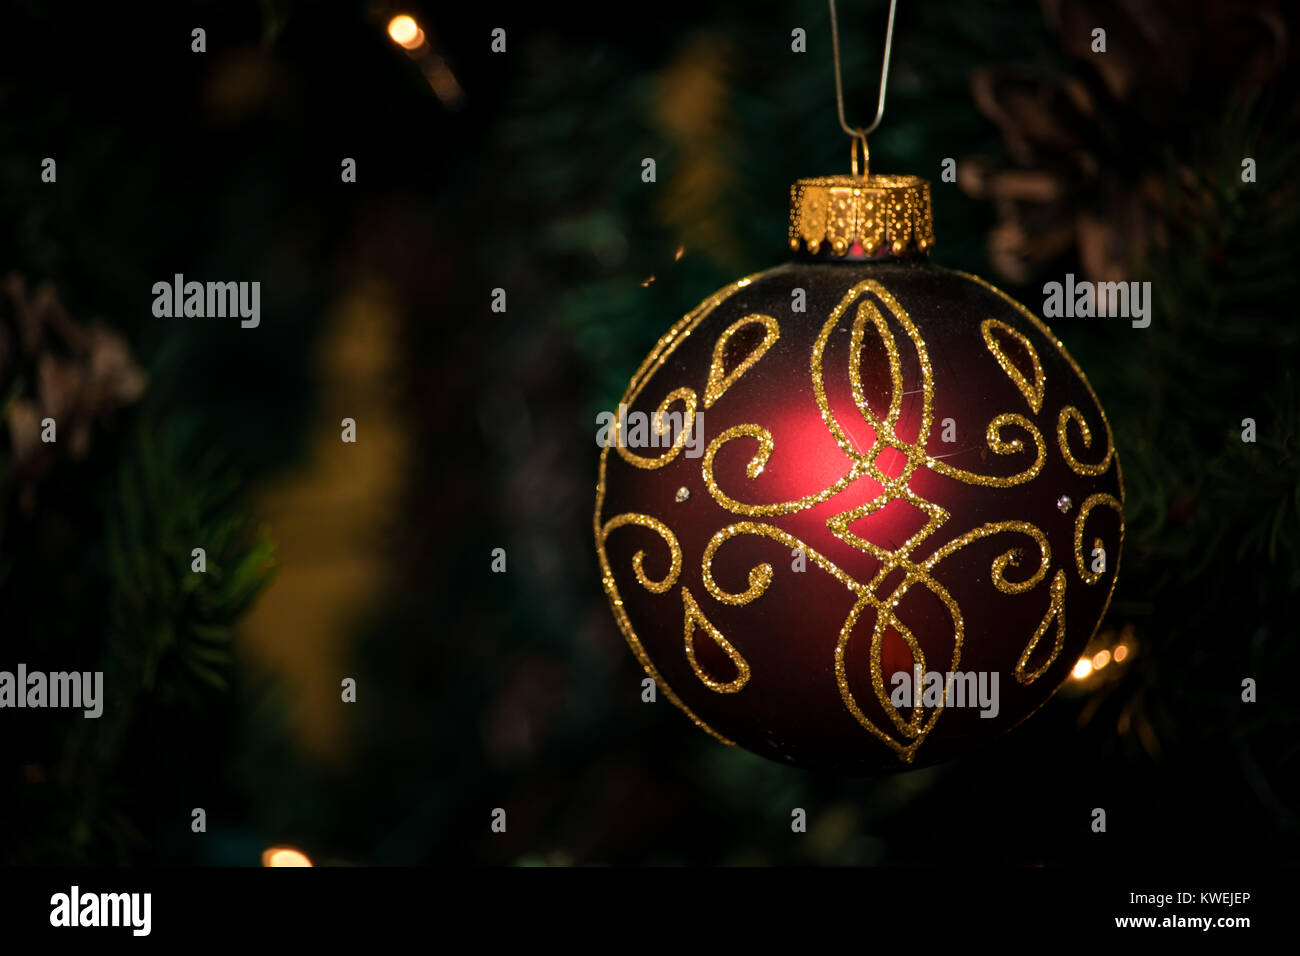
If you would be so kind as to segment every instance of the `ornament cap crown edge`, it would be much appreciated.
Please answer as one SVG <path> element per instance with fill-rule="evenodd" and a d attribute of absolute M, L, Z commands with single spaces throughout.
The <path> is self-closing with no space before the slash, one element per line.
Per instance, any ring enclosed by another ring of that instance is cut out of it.
<path fill-rule="evenodd" d="M 917 176 L 872 174 L 868 176 L 843 175 L 803 178 L 791 185 L 790 198 L 789 242 L 792 251 L 803 249 L 814 255 L 826 251 L 835 258 L 877 259 L 928 253 L 935 243 L 929 182 Z"/>

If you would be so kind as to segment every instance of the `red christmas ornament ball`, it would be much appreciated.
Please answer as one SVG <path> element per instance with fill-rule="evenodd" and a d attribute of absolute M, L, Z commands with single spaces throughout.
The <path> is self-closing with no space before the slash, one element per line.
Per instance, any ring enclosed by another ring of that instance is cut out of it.
<path fill-rule="evenodd" d="M 899 218 L 880 229 L 839 230 L 828 216 L 809 237 L 809 205 L 797 188 L 792 237 L 804 259 L 740 280 L 706 299 L 662 338 L 633 377 L 601 458 L 594 527 L 604 586 L 625 638 L 662 693 L 702 728 L 722 740 L 791 765 L 832 770 L 904 769 L 948 758 L 1011 728 L 1041 706 L 1067 677 L 1105 612 L 1115 582 L 1123 533 L 1121 472 L 1105 414 L 1081 371 L 1042 321 L 988 283 L 929 263 L 928 186 L 910 235 Z"/>

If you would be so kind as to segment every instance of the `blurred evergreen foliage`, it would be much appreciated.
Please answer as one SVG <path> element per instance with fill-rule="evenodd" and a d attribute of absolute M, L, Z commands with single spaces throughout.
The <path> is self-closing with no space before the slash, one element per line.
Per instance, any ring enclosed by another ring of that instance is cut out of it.
<path fill-rule="evenodd" d="M 90 472 L 65 466 L 41 491 L 48 499 L 36 517 L 11 515 L 3 553 L 12 557 L 0 582 L 6 614 L 6 670 L 25 662 L 30 670 L 103 671 L 103 716 L 86 720 L 80 711 L 7 711 L 14 726 L 0 741 L 6 803 L 13 807 L 1 859 L 10 864 L 127 862 L 151 855 L 152 829 L 168 815 L 188 815 L 188 810 L 161 806 L 158 797 L 183 764 L 172 760 L 181 748 L 207 748 L 209 757 L 219 756 L 222 747 L 208 726 L 230 679 L 232 626 L 268 581 L 273 560 L 270 542 L 236 505 L 238 486 L 228 471 L 214 465 L 212 453 L 191 457 L 165 428 L 158 434 L 139 426 Z M 206 573 L 193 572 L 191 551 L 197 541 L 206 548 Z M 4 501 L 13 502 L 12 488 L 5 484 Z"/>
<path fill-rule="evenodd" d="M 0 739 L 0 862 L 12 864 L 119 863 L 195 859 L 189 815 L 195 805 L 214 810 L 234 801 L 233 788 L 213 786 L 236 743 L 232 627 L 270 579 L 271 541 L 250 512 L 243 481 L 291 461 L 310 393 L 305 360 L 317 301 L 293 284 L 312 270 L 296 234 L 314 229 L 295 183 L 291 132 L 272 126 L 235 158 L 215 147 L 229 135 L 207 110 L 194 110 L 206 78 L 182 46 L 157 41 L 185 11 L 140 11 L 145 26 L 122 22 L 122 12 L 23 2 L 5 10 L 0 33 L 0 268 L 27 276 L 32 287 L 49 282 L 82 326 L 101 320 L 126 335 L 150 382 L 142 402 L 95 424 L 89 452 L 82 461 L 63 452 L 34 487 L 34 507 L 20 506 L 25 479 L 14 459 L 9 430 L 0 425 L 0 669 L 104 671 L 104 711 L 99 719 L 84 719 L 80 711 L 5 711 Z M 152 318 L 152 283 L 183 271 L 197 278 L 260 276 L 266 259 L 277 259 L 285 282 L 270 283 L 261 307 L 278 318 L 263 325 L 256 349 L 235 325 L 189 325 L 186 336 Z M 57 184 L 43 184 L 34 173 L 47 155 L 57 158 Z M 36 395 L 37 381 L 18 379 L 4 401 Z M 207 572 L 191 571 L 194 547 L 206 548 Z M 169 76 L 169 82 L 122 62 L 146 63 Z M 58 450 L 67 447 L 70 427 L 60 418 Z"/>

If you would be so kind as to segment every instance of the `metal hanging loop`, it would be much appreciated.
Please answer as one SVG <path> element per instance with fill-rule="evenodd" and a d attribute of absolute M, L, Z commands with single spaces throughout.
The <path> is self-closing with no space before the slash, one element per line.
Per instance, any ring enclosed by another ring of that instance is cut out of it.
<path fill-rule="evenodd" d="M 854 177 L 866 178 L 869 174 L 869 153 L 865 131 L 859 131 L 854 132 L 850 142 L 851 170 Z M 861 172 L 859 172 L 859 164 L 858 159 L 859 145 L 862 156 Z"/>
<path fill-rule="evenodd" d="M 871 124 L 866 129 L 848 126 L 845 116 L 842 74 L 838 37 L 838 30 L 835 0 L 828 0 L 830 16 L 838 117 L 841 129 L 855 141 L 851 143 L 851 167 L 854 176 L 858 176 L 857 148 L 860 141 L 863 155 L 862 176 L 868 175 L 868 168 L 866 136 L 875 131 L 883 119 L 897 0 L 890 0 L 890 7 L 876 114 Z"/>

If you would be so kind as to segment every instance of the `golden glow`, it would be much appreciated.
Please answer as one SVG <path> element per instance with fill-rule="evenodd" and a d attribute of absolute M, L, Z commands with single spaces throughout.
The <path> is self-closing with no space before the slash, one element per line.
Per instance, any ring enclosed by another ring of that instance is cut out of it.
<path fill-rule="evenodd" d="M 287 847 L 272 847 L 265 850 L 262 855 L 262 866 L 267 867 L 311 867 L 312 863 L 308 857 L 300 851 Z"/>
<path fill-rule="evenodd" d="M 1113 660 L 1118 663 L 1122 661 L 1128 656 L 1129 650 L 1128 646 L 1123 643 L 1116 645 L 1113 651 Z"/>
<path fill-rule="evenodd" d="M 390 21 L 387 28 L 390 38 L 399 45 L 408 50 L 418 49 L 424 42 L 424 36 L 423 32 L 414 19 L 408 15 L 403 14 L 393 17 Z"/>
<path fill-rule="evenodd" d="M 1110 651 L 1103 649 L 1095 654 L 1092 659 L 1092 666 L 1094 670 L 1100 670 L 1105 667 L 1110 663 L 1111 657 Z"/>
<path fill-rule="evenodd" d="M 431 87 L 444 105 L 454 109 L 459 105 L 463 97 L 463 92 L 453 72 L 441 56 L 433 55 L 427 57 L 422 69 L 425 76 Z"/>
<path fill-rule="evenodd" d="M 1092 662 L 1087 658 L 1081 658 L 1074 667 L 1071 676 L 1077 680 L 1083 680 L 1091 675 L 1093 668 Z"/>

